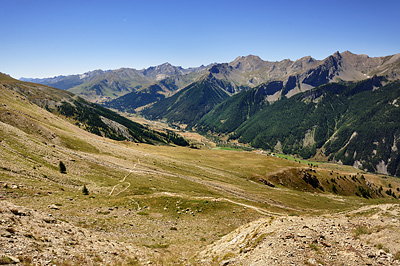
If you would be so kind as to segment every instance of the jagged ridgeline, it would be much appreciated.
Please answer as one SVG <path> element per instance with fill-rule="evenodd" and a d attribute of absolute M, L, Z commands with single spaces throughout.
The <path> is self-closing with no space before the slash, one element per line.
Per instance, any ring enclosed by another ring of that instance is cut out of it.
<path fill-rule="evenodd" d="M 281 100 L 271 103 L 262 100 L 267 96 L 260 92 L 260 87 L 239 94 L 232 97 L 227 101 L 218 105 L 200 120 L 197 126 L 198 130 L 204 133 L 214 132 L 229 134 L 231 139 L 250 144 L 255 147 L 287 154 L 297 154 L 304 158 L 319 156 L 369 171 L 400 176 L 400 106 L 400 81 L 388 82 L 385 78 L 373 77 L 373 78 L 358 82 L 348 82 L 330 83 L 307 92 L 298 94 L 290 98 L 283 97 Z"/>
<path fill-rule="evenodd" d="M 190 145 L 182 137 L 171 131 L 161 132 L 155 131 L 143 125 L 134 122 L 110 110 L 93 103 L 87 101 L 69 92 L 42 85 L 18 81 L 1 73 L 0 81 L 5 88 L 15 91 L 33 103 L 54 113 L 64 116 L 70 121 L 76 125 L 94 134 L 117 140 L 127 140 L 135 142 L 154 144 L 172 144 L 184 146 Z"/>

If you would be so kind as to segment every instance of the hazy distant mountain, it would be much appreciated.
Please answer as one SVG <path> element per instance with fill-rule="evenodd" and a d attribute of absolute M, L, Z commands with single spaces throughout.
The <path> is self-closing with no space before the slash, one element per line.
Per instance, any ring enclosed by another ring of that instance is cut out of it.
<path fill-rule="evenodd" d="M 161 65 L 140 70 L 128 68 L 122 68 L 115 70 L 107 70 L 109 71 L 97 70 L 76 75 L 60 76 L 42 79 L 20 78 L 23 81 L 33 82 L 51 86 L 59 89 L 68 90 L 93 102 L 101 102 L 121 96 L 128 93 L 150 85 L 169 77 L 183 75 L 191 73 L 196 73 L 200 72 L 206 68 L 204 65 L 197 68 L 191 68 L 185 69 L 181 67 L 173 66 L 168 63 L 166 63 Z"/>
<path fill-rule="evenodd" d="M 37 83 L 50 86 L 61 89 L 66 90 L 92 80 L 104 74 L 107 71 L 100 70 L 97 70 L 88 72 L 82 74 L 63 76 L 57 76 L 55 77 L 38 79 L 34 78 L 22 78 L 19 80 L 23 81 Z"/>

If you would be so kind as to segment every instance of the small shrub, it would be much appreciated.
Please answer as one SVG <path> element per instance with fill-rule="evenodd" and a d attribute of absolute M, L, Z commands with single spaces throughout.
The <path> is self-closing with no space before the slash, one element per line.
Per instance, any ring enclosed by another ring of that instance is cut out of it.
<path fill-rule="evenodd" d="M 235 257 L 235 254 L 231 252 L 229 252 L 223 256 L 222 260 L 227 260 L 232 258 Z"/>
<path fill-rule="evenodd" d="M 400 260 L 400 251 L 396 252 L 394 255 L 394 259 L 396 260 Z"/>
<path fill-rule="evenodd" d="M 357 226 L 354 232 L 355 236 L 358 236 L 364 234 L 370 234 L 371 232 L 368 228 L 367 226 L 361 225 L 359 226 Z"/>
<path fill-rule="evenodd" d="M 136 258 L 131 258 L 129 257 L 126 262 L 128 266 L 129 265 L 133 266 L 138 265 L 140 265 L 140 263 L 138 259 L 139 258 L 134 257 Z"/>

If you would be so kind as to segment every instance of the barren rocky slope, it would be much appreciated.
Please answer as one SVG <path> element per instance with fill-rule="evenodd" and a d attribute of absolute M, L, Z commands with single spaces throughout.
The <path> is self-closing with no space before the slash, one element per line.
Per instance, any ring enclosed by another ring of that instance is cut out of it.
<path fill-rule="evenodd" d="M 130 244 L 108 239 L 87 229 L 77 227 L 66 222 L 57 219 L 48 213 L 44 213 L 18 206 L 3 200 L 0 204 L 0 264 L 8 264 L 21 263 L 25 265 L 95 265 L 115 265 L 124 262 L 137 262 L 146 258 L 145 252 L 141 251 L 136 247 Z M 57 205 L 50 205 L 49 208 L 54 209 L 58 209 Z"/>
<path fill-rule="evenodd" d="M 212 265 L 216 264 L 225 265 L 400 265 L 400 236 L 399 232 L 400 208 L 398 204 L 368 206 L 346 213 L 316 217 L 308 217 L 286 216 L 261 219 L 241 227 L 210 246 L 199 254 L 198 263 L 204 265 Z"/>

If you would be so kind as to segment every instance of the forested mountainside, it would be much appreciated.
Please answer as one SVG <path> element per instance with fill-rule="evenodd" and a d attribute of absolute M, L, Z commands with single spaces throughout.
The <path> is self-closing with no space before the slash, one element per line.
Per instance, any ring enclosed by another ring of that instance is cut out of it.
<path fill-rule="evenodd" d="M 374 77 L 370 79 L 358 82 L 348 82 L 330 83 L 300 94 L 271 103 L 265 102 L 265 91 L 262 86 L 239 94 L 220 104 L 202 118 L 196 125 L 197 130 L 204 133 L 219 133 L 230 134 L 230 139 L 249 144 L 256 147 L 272 151 L 299 155 L 304 158 L 317 157 L 344 163 L 368 171 L 396 175 L 400 176 L 400 158 L 399 154 L 400 144 L 400 110 L 399 106 L 400 96 L 400 81 L 389 82 L 383 77 Z"/>

